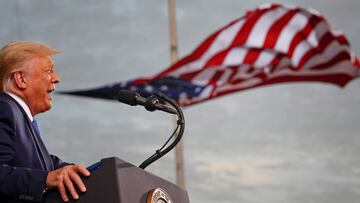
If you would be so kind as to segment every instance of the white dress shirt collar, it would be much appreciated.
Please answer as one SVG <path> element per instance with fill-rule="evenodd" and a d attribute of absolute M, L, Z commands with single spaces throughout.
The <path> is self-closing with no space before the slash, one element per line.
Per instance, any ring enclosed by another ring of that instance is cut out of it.
<path fill-rule="evenodd" d="M 22 99 L 16 95 L 10 92 L 5 92 L 18 102 L 19 105 L 20 103 L 20 105 L 26 113 L 31 122 L 34 120 L 32 119 L 34 119 L 28 106 L 23 99 Z"/>

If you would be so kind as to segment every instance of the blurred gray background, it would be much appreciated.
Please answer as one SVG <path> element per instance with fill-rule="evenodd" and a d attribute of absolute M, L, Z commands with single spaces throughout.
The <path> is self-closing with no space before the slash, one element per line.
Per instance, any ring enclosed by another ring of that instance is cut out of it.
<path fill-rule="evenodd" d="M 279 202 L 305 203 L 320 202 L 326 203 L 359 202 L 360 196 L 360 124 L 360 79 L 356 79 L 342 89 L 332 85 L 316 83 L 295 83 L 269 86 L 236 93 L 184 109 L 187 124 L 184 138 L 185 168 L 187 189 L 192 203 L 229 203 L 244 202 L 248 203 Z M 94 87 L 144 76 L 150 76 L 170 66 L 167 0 L 142 1 L 136 0 L 45 0 L 0 0 L 0 42 L 1 46 L 12 40 L 21 39 L 40 41 L 61 50 L 62 54 L 55 57 L 58 72 L 62 80 L 56 90 L 68 90 Z M 54 105 L 51 111 L 38 116 L 44 140 L 50 151 L 68 161 L 79 163 L 86 166 L 105 157 L 116 156 L 138 165 L 162 145 L 173 130 L 173 118 L 162 112 L 149 113 L 140 107 L 131 107 L 116 102 L 60 95 L 54 95 Z M 244 15 L 245 11 L 268 2 L 260 0 L 249 1 L 239 0 L 178 0 L 177 5 L 177 22 L 179 50 L 180 57 L 187 55 L 211 33 L 231 21 Z M 317 9 L 338 29 L 344 31 L 355 53 L 360 53 L 360 43 L 358 39 L 360 34 L 360 0 L 327 1 L 329 0 L 278 1 L 277 2 Z M 170 152 L 167 156 L 150 166 L 147 170 L 175 183 L 174 152 Z"/>

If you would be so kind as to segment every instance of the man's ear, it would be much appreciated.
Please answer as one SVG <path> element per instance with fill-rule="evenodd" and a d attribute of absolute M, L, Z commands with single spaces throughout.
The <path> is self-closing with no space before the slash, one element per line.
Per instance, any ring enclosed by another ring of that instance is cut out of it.
<path fill-rule="evenodd" d="M 19 71 L 15 72 L 13 74 L 14 81 L 14 85 L 19 89 L 23 90 L 27 88 L 27 82 L 25 76 L 25 74 L 23 72 Z"/>

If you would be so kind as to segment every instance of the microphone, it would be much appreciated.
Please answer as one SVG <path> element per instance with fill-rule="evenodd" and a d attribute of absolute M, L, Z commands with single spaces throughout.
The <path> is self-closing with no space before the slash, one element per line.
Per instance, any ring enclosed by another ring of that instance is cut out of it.
<path fill-rule="evenodd" d="M 155 95 L 145 98 L 136 92 L 131 91 L 122 89 L 124 90 L 120 90 L 118 94 L 117 99 L 119 102 L 127 104 L 133 106 L 139 105 L 144 106 L 146 110 L 151 111 L 159 110 L 167 112 L 171 114 L 177 114 L 177 111 L 165 105 L 161 104 L 157 97 Z"/>

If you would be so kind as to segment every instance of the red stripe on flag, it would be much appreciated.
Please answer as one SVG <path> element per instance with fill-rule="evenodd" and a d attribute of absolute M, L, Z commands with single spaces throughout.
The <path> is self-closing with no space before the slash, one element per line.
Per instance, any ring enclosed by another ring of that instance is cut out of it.
<path fill-rule="evenodd" d="M 227 90 L 219 91 L 215 90 L 213 95 L 209 98 L 222 96 L 233 92 L 245 90 L 254 88 L 262 86 L 278 84 L 288 82 L 322 82 L 334 84 L 334 83 L 340 86 L 340 87 L 344 87 L 352 78 L 352 77 L 346 74 L 329 74 L 325 75 L 308 75 L 296 76 L 288 75 L 275 78 L 270 80 L 264 81 L 258 84 L 249 87 L 241 88 L 232 88 Z M 247 80 L 240 80 L 236 82 L 239 83 L 246 81 Z"/>
<path fill-rule="evenodd" d="M 355 56 L 354 55 L 355 58 L 353 63 L 356 67 L 360 69 L 360 60 Z"/>
<path fill-rule="evenodd" d="M 280 7 L 280 5 L 276 4 L 275 4 L 270 7 L 266 9 L 258 10 L 255 11 L 257 12 L 248 13 L 247 18 L 247 19 L 242 27 L 238 32 L 231 46 L 232 47 L 233 47 L 245 44 L 252 30 L 260 18 L 261 16 L 270 11 Z"/>
<path fill-rule="evenodd" d="M 344 51 L 343 51 L 339 53 L 331 59 L 329 59 L 331 60 L 321 64 L 319 64 L 309 68 L 310 69 L 316 70 L 320 70 L 327 69 L 327 68 L 332 66 L 343 61 L 350 61 L 351 57 L 348 52 Z"/>
<path fill-rule="evenodd" d="M 348 41 L 344 35 L 340 35 L 336 37 L 338 41 L 342 44 L 346 44 L 346 45 L 350 46 L 349 42 Z"/>
<path fill-rule="evenodd" d="M 280 65 L 281 61 L 284 59 L 286 59 L 290 61 L 290 58 L 285 54 L 281 53 L 277 53 L 277 54 L 271 62 L 270 64 L 272 67 L 276 67 L 276 66 Z"/>
<path fill-rule="evenodd" d="M 248 50 L 248 52 L 245 57 L 243 61 L 244 64 L 251 64 L 255 63 L 257 59 L 262 51 L 261 49 L 257 48 L 252 48 Z"/>
<path fill-rule="evenodd" d="M 294 9 L 296 10 L 291 10 L 288 12 L 277 21 L 275 22 L 268 32 L 264 44 L 264 48 L 274 48 L 275 45 L 283 28 L 287 25 L 292 18 L 299 10 L 300 9 Z"/>
<path fill-rule="evenodd" d="M 242 18 L 235 20 L 230 23 L 216 32 L 211 35 L 194 50 L 190 55 L 186 56 L 175 63 L 169 68 L 153 77 L 153 79 L 162 77 L 187 64 L 193 61 L 195 61 L 199 59 L 208 49 L 212 44 L 215 39 L 217 38 L 220 33 L 233 25 L 241 20 Z"/>
<path fill-rule="evenodd" d="M 204 65 L 203 69 L 207 68 L 208 67 L 217 66 L 223 63 L 223 62 L 229 51 L 230 50 L 232 49 L 229 48 L 225 50 L 219 52 L 209 59 L 205 65 Z"/>
<path fill-rule="evenodd" d="M 333 33 L 327 32 L 320 40 L 318 46 L 311 49 L 307 51 L 301 59 L 297 67 L 297 69 L 302 69 L 305 64 L 305 63 L 309 61 L 309 59 L 313 57 L 318 54 L 322 54 L 325 49 L 333 42 L 336 41 L 342 44 L 346 45 L 346 41 L 340 41 L 331 34 Z"/>
<path fill-rule="evenodd" d="M 238 46 L 245 44 L 253 28 L 256 24 L 256 23 L 260 18 L 263 15 L 267 12 L 271 10 L 275 9 L 279 7 L 279 5 L 274 5 L 267 9 L 261 10 L 258 12 L 253 13 L 248 16 L 248 18 L 238 32 L 231 45 L 226 49 L 222 51 L 221 51 L 210 59 L 208 61 L 204 67 L 203 68 L 209 67 L 217 65 L 222 64 L 229 51 Z"/>
<path fill-rule="evenodd" d="M 295 49 L 298 45 L 301 42 L 306 39 L 309 35 L 320 22 L 322 22 L 322 19 L 315 15 L 312 15 L 308 21 L 308 22 L 304 28 L 305 29 L 303 29 L 297 33 L 291 42 L 288 52 L 288 56 L 291 57 L 292 57 Z"/>

